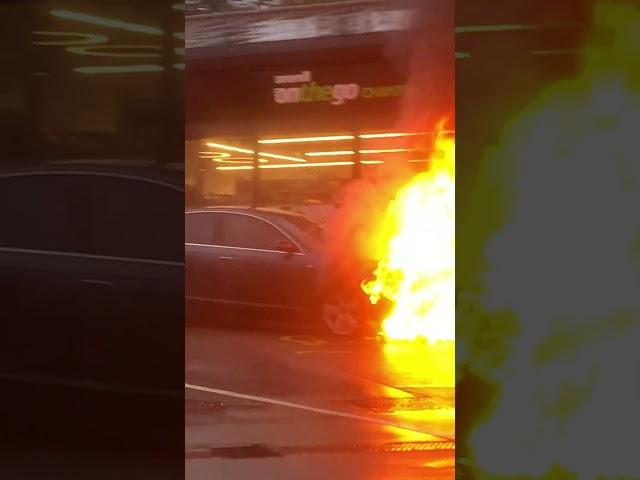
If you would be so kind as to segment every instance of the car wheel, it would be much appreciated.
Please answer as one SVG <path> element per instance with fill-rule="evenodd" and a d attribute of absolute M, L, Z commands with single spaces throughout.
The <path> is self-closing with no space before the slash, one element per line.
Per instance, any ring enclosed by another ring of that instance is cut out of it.
<path fill-rule="evenodd" d="M 351 295 L 343 293 L 330 300 L 328 300 L 323 304 L 322 313 L 322 319 L 325 326 L 332 334 L 343 337 L 351 337 L 356 335 L 360 332 L 362 327 L 361 320 L 361 314 L 358 299 L 355 295 Z"/>

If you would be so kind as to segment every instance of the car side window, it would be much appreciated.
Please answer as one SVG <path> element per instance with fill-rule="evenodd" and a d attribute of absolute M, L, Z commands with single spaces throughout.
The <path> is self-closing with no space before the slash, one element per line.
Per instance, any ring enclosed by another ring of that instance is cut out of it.
<path fill-rule="evenodd" d="M 88 227 L 86 220 L 88 213 L 88 192 L 80 175 L 68 174 L 43 174 L 34 174 L 0 177 L 0 247 L 4 247 L 56 252 L 75 253 L 87 253 L 89 248 L 88 241 Z"/>
<path fill-rule="evenodd" d="M 246 248 L 265 250 L 276 250 L 277 242 L 285 240 L 289 240 L 282 232 L 264 220 L 250 216 L 241 214 L 224 214 L 224 236 L 222 240 L 222 245 L 231 247 Z"/>
<path fill-rule="evenodd" d="M 221 214 L 217 213 L 203 212 L 186 213 L 185 220 L 185 243 L 204 245 L 221 245 Z"/>
<path fill-rule="evenodd" d="M 95 255 L 179 262 L 184 262 L 184 193 L 167 185 L 150 182 L 142 179 L 106 176 L 95 176 L 92 184 L 93 203 L 91 248 Z"/>

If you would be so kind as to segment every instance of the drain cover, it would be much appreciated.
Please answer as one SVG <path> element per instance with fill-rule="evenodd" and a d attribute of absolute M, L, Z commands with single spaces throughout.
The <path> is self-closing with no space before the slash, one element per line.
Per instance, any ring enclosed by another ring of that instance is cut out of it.
<path fill-rule="evenodd" d="M 448 441 L 441 441 L 437 442 L 405 442 L 354 444 L 322 445 L 311 446 L 307 445 L 274 448 L 258 444 L 254 444 L 245 446 L 213 448 L 207 447 L 196 447 L 188 448 L 185 455 L 187 459 L 200 458 L 214 458 L 237 459 L 257 458 L 280 457 L 286 455 L 341 453 L 406 453 L 449 450 L 455 450 L 455 443 Z"/>
<path fill-rule="evenodd" d="M 422 397 L 408 398 L 397 398 L 378 397 L 374 398 L 369 398 L 352 400 L 346 403 L 374 413 L 392 413 L 398 411 L 441 410 L 443 407 L 437 403 L 427 398 Z"/>

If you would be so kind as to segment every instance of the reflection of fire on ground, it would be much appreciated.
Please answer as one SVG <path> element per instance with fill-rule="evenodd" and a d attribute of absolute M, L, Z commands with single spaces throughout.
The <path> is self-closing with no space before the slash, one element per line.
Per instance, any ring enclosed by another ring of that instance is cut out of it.
<path fill-rule="evenodd" d="M 607 44 L 591 45 L 585 51 L 580 76 L 551 87 L 518 119 L 498 151 L 515 176 L 506 180 L 515 188 L 509 220 L 487 244 L 484 306 L 492 312 L 511 314 L 515 324 L 502 366 L 484 373 L 488 380 L 502 386 L 493 412 L 472 434 L 471 445 L 477 472 L 487 477 L 550 478 L 565 472 L 583 479 L 637 477 L 637 436 L 640 426 L 637 408 L 640 404 L 639 289 L 638 263 L 640 186 L 638 164 L 640 112 L 640 9 L 618 4 L 604 4 L 595 10 L 595 27 L 612 30 Z M 472 362 L 480 361 L 483 354 L 476 350 Z"/>

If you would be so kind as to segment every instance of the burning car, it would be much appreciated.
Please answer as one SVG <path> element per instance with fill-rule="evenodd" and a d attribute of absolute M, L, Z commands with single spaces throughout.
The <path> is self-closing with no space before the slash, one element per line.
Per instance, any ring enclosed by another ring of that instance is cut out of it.
<path fill-rule="evenodd" d="M 350 269 L 340 268 L 326 256 L 325 242 L 326 228 L 302 215 L 278 209 L 238 207 L 210 207 L 187 211 L 185 221 L 186 300 L 189 311 L 196 313 L 204 312 L 208 320 L 213 320 L 223 306 L 238 311 L 258 310 L 274 312 L 306 321 L 320 321 L 329 332 L 342 336 L 352 336 L 375 328 L 381 305 L 373 306 L 359 286 L 374 271 L 375 263 L 352 262 Z"/>

